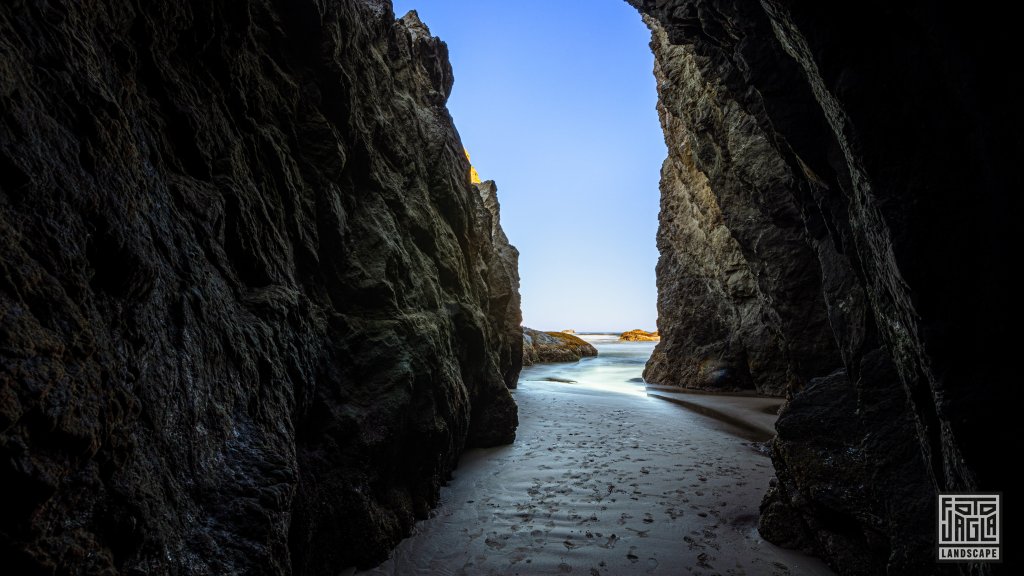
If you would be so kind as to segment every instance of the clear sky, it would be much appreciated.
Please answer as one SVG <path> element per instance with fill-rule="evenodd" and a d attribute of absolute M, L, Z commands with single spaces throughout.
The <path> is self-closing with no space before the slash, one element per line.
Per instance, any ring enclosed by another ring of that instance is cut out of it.
<path fill-rule="evenodd" d="M 415 8 L 432 33 L 448 43 L 456 81 L 448 106 L 482 179 L 494 179 L 498 186 L 504 230 L 519 251 L 524 324 L 537 329 L 616 330 L 655 329 L 656 309 L 655 267 L 659 169 L 666 153 L 656 111 L 656 92 L 649 32 L 636 11 L 623 0 L 527 0 L 502 2 L 485 0 L 396 0 L 393 6 L 398 17 Z"/>

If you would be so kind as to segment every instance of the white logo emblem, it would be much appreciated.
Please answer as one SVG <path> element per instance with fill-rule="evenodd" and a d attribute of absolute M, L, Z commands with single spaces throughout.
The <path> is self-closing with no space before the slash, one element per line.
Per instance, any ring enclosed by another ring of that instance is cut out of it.
<path fill-rule="evenodd" d="M 1000 494 L 990 493 L 988 494 L 940 494 L 938 498 L 938 560 L 944 562 L 970 562 L 1001 561 L 1000 548 Z"/>

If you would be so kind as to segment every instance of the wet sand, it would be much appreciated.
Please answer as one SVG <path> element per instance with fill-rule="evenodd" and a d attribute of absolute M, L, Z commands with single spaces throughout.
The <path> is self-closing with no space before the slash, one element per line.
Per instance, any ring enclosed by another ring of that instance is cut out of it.
<path fill-rule="evenodd" d="M 522 575 L 545 574 L 623 575 L 644 574 L 687 575 L 832 574 L 821 561 L 767 544 L 756 532 L 757 507 L 773 473 L 769 459 L 729 426 L 675 404 L 633 393 L 620 393 L 567 383 L 526 380 L 515 393 L 521 420 L 517 441 L 511 446 L 467 452 L 432 517 L 417 524 L 414 535 L 402 542 L 389 560 L 366 575 Z"/>
<path fill-rule="evenodd" d="M 775 435 L 774 425 L 779 411 L 785 401 L 781 398 L 768 397 L 746 394 L 726 394 L 690 391 L 684 391 L 678 388 L 652 385 L 646 385 L 646 391 L 648 396 L 676 403 L 689 409 L 732 425 L 737 429 L 728 431 L 739 433 L 745 438 L 763 442 L 771 440 Z"/>

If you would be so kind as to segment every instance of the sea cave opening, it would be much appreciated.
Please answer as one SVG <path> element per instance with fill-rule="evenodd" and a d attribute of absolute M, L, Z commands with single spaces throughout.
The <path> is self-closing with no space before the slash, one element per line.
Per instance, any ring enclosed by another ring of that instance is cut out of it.
<path fill-rule="evenodd" d="M 1014 567 L 997 563 L 1017 506 L 1003 439 L 1022 403 L 1016 380 L 1016 226 L 1022 113 L 1005 81 L 1020 36 L 1012 18 L 993 18 L 991 11 L 943 3 L 638 0 L 491 2 L 404 0 L 104 1 L 103 5 L 55 0 L 0 4 L 0 483 L 10 487 L 0 519 L 0 565 L 15 574 L 563 574 L 998 574 Z"/>

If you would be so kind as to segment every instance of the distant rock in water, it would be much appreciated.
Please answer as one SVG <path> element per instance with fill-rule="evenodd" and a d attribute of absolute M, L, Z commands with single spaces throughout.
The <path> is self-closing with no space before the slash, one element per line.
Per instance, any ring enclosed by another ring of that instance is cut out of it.
<path fill-rule="evenodd" d="M 658 331 L 650 332 L 638 329 L 634 329 L 621 334 L 619 338 L 620 341 L 642 342 L 655 341 L 661 340 Z"/>
<path fill-rule="evenodd" d="M 598 353 L 595 347 L 581 338 L 565 332 L 545 332 L 523 327 L 523 365 L 526 366 L 538 363 L 559 362 L 572 362 L 588 356 L 596 356 Z"/>

